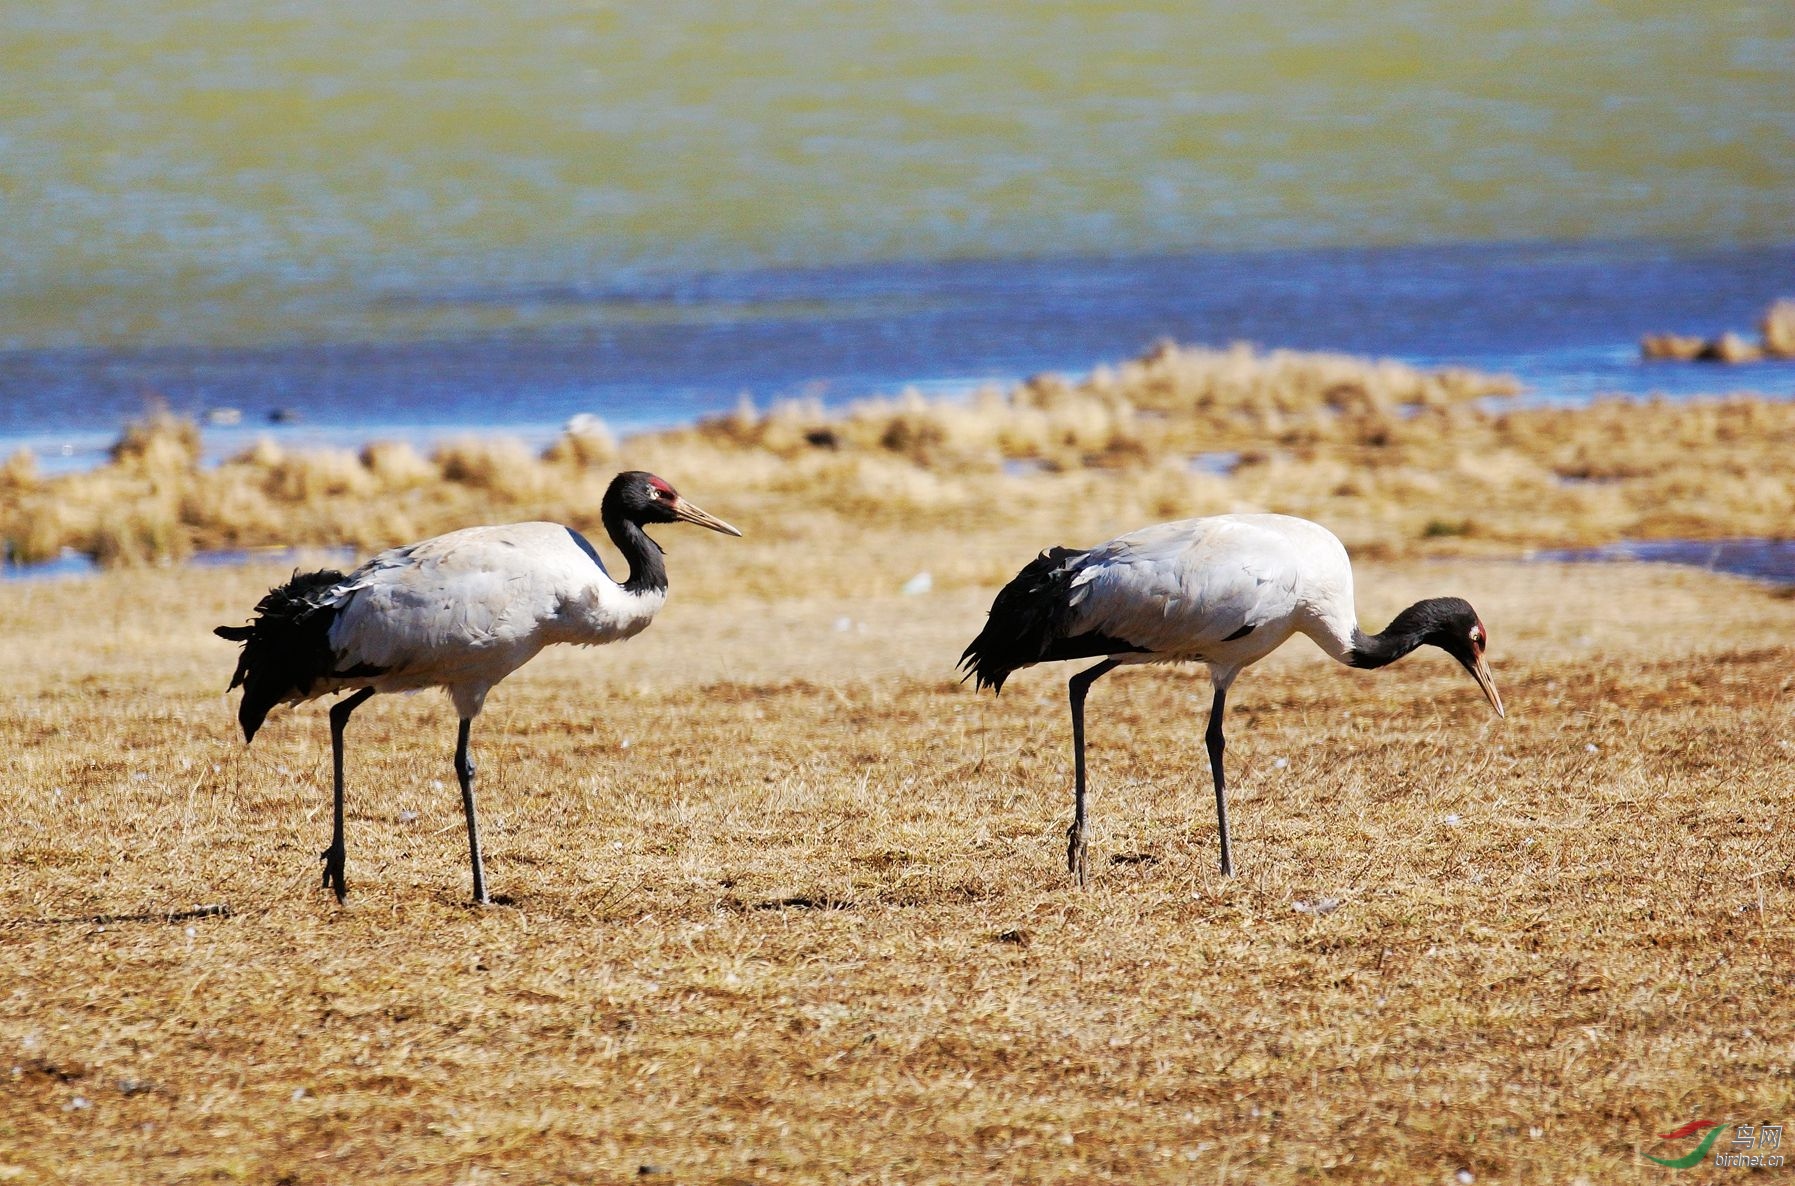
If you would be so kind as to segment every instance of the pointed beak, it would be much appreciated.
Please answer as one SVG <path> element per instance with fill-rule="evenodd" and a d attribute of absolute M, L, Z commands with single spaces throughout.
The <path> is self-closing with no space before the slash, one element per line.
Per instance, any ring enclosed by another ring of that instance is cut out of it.
<path fill-rule="evenodd" d="M 731 525 L 711 515 L 681 497 L 671 508 L 677 519 L 729 535 L 739 537 L 743 534 Z"/>
<path fill-rule="evenodd" d="M 1505 718 L 1504 706 L 1487 664 L 1482 654 L 1477 654 L 1472 663 L 1465 665 L 1472 675 L 1499 717 Z"/>

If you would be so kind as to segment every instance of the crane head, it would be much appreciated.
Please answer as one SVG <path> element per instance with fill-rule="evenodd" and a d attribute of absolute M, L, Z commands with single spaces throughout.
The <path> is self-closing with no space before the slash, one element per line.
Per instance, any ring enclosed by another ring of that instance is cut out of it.
<path fill-rule="evenodd" d="M 608 519 L 614 515 L 640 524 L 682 522 L 692 523 L 725 534 L 740 537 L 742 533 L 731 525 L 713 516 L 686 500 L 664 479 L 643 471 L 628 471 L 617 475 L 608 488 L 603 503 L 603 514 Z"/>
<path fill-rule="evenodd" d="M 1426 641 L 1447 651 L 1470 673 L 1500 718 L 1505 716 L 1505 710 L 1484 655 L 1488 640 L 1488 632 L 1476 612 L 1468 603 L 1456 598 L 1445 598 L 1438 601 L 1442 609 L 1437 622 L 1427 636 Z"/>

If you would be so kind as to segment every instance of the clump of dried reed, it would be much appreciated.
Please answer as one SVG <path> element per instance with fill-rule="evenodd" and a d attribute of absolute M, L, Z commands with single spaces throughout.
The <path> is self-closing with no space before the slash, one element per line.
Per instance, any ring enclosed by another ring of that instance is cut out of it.
<path fill-rule="evenodd" d="M 619 455 L 618 443 L 609 428 L 597 417 L 586 415 L 575 418 L 564 433 L 543 452 L 542 459 L 552 465 L 576 469 L 592 468 L 612 463 Z"/>
<path fill-rule="evenodd" d="M 145 471 L 173 471 L 192 466 L 198 461 L 201 451 L 200 430 L 193 421 L 173 415 L 164 409 L 157 409 L 141 420 L 127 424 L 120 438 L 108 452 L 113 465 Z"/>
<path fill-rule="evenodd" d="M 1777 357 L 1795 358 L 1795 300 L 1783 299 L 1773 303 L 1766 312 L 1760 326 L 1765 351 Z"/>
<path fill-rule="evenodd" d="M 369 471 L 384 490 L 392 492 L 414 489 L 432 484 L 441 477 L 439 468 L 424 459 L 409 443 L 378 441 L 365 446 L 359 456 L 360 463 Z"/>
<path fill-rule="evenodd" d="M 1008 391 L 985 387 L 964 401 L 929 400 L 911 391 L 894 399 L 868 400 L 833 416 L 815 401 L 782 402 L 763 415 L 746 405 L 730 415 L 703 421 L 691 432 L 705 439 L 792 456 L 814 449 L 885 451 L 933 468 L 993 468 L 1001 461 L 1029 461 L 1054 469 L 1124 466 L 1169 455 L 1262 446 L 1279 440 L 1373 434 L 1424 409 L 1446 409 L 1481 397 L 1517 394 L 1515 380 L 1460 370 L 1422 371 L 1402 363 L 1288 351 L 1261 352 L 1244 344 L 1218 351 L 1163 343 L 1138 359 L 1075 381 L 1052 374 L 1034 377 Z"/>
<path fill-rule="evenodd" d="M 39 484 L 40 478 L 35 455 L 28 449 L 22 449 L 16 451 L 0 464 L 0 489 L 12 491 L 33 489 Z"/>
<path fill-rule="evenodd" d="M 1650 360 L 1700 361 L 1733 364 L 1753 362 L 1767 358 L 1795 358 L 1795 301 L 1784 299 L 1771 303 L 1760 322 L 1761 342 L 1755 344 L 1736 332 L 1728 331 L 1711 340 L 1692 335 L 1666 334 L 1647 334 L 1641 340 L 1641 356 Z"/>
<path fill-rule="evenodd" d="M 160 413 L 127 426 L 106 465 L 92 471 L 42 479 L 29 452 L 16 454 L 0 468 L 0 536 L 14 561 L 30 563 L 73 549 L 107 564 L 137 564 L 183 557 L 198 549 L 304 543 L 379 546 L 462 519 L 497 513 L 503 508 L 547 508 L 564 497 L 596 498 L 603 481 L 573 472 L 604 453 L 592 438 L 559 442 L 550 452 L 556 463 L 542 462 L 516 441 L 467 439 L 445 442 L 427 460 L 407 443 L 373 442 L 359 453 L 338 449 L 290 451 L 265 438 L 214 468 L 202 466 L 199 429 L 190 422 Z"/>

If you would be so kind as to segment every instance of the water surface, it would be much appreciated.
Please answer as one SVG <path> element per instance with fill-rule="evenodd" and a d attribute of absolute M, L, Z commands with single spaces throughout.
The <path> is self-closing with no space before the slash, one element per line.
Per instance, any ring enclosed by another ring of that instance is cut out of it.
<path fill-rule="evenodd" d="M 1795 539 L 1736 538 L 1717 540 L 1669 540 L 1627 541 L 1586 549 L 1543 550 L 1535 554 L 1536 559 L 1559 562 L 1644 562 L 1673 564 L 1744 576 L 1782 585 L 1795 585 Z"/>
<path fill-rule="evenodd" d="M 1549 2 L 1234 5 L 1212 2 L 1036 3 L 671 0 L 659 4 L 366 0 L 153 0 L 97 7 L 83 0 L 13 0 L 0 13 L 0 187 L 0 344 L 23 346 L 426 338 L 565 321 L 565 306 L 448 300 L 457 290 L 602 284 L 747 268 L 926 259 L 1156 254 L 1160 251 L 1488 241 L 1665 241 L 1714 244 L 1788 239 L 1795 211 L 1795 8 L 1785 3 Z"/>
<path fill-rule="evenodd" d="M 1747 328 L 1764 301 L 1790 289 L 1795 160 L 1795 5 L 1579 2 L 1282 4 L 793 0 L 776 6 L 737 0 L 328 3 L 324 0 L 12 0 L 0 12 L 0 438 L 81 449 L 157 396 L 180 408 L 297 409 L 317 432 L 386 426 L 550 426 L 578 410 L 645 425 L 814 386 L 827 399 L 912 381 L 953 384 L 1119 359 L 1160 336 L 1349 349 L 1516 369 L 1546 398 L 1686 385 L 1684 374 L 1636 372 L 1631 351 L 1641 331 Z M 1786 372 L 1722 381 L 1787 392 Z"/>
<path fill-rule="evenodd" d="M 149 396 L 196 417 L 217 406 L 240 409 L 242 425 L 205 433 L 213 453 L 236 451 L 260 433 L 294 444 L 355 443 L 381 435 L 422 441 L 493 425 L 541 444 L 575 413 L 595 412 L 621 430 L 666 425 L 729 409 L 739 401 L 811 396 L 830 403 L 913 385 L 946 393 L 1045 370 L 1077 371 L 1134 356 L 1160 338 L 1221 345 L 1234 341 L 1402 358 L 1418 365 L 1462 365 L 1520 377 L 1532 402 L 1578 403 L 1598 394 L 1751 390 L 1783 399 L 1795 394 L 1795 362 L 1731 366 L 1641 362 L 1636 343 L 1642 327 L 1705 333 L 1751 325 L 1776 293 L 1795 290 L 1795 246 L 1690 252 L 1638 245 L 1533 246 L 1496 244 L 1004 261 L 960 261 L 705 273 L 665 281 L 540 287 L 465 283 L 443 298 L 527 309 L 546 303 L 563 310 L 563 323 L 428 340 L 10 350 L 0 355 L 0 450 L 31 446 L 46 468 L 95 464 L 123 420 L 141 413 Z M 269 416 L 289 412 L 297 421 L 272 425 Z"/>

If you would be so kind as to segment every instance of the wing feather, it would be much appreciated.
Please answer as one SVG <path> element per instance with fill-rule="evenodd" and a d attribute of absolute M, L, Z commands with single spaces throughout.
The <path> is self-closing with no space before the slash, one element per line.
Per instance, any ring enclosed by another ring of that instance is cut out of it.
<path fill-rule="evenodd" d="M 506 529 L 477 528 L 454 532 L 376 556 L 338 587 L 342 607 L 329 642 L 340 656 L 386 668 L 396 677 L 451 678 L 456 671 L 486 668 L 495 649 L 537 649 L 542 625 L 556 617 L 564 578 L 562 550 L 577 556 L 563 529 L 544 530 L 542 541 L 519 541 L 517 526 Z M 522 543 L 562 546 L 542 553 Z"/>
<path fill-rule="evenodd" d="M 1300 563 L 1286 536 L 1235 519 L 1218 518 L 1168 523 L 1120 537 L 1090 552 L 1078 580 L 1084 596 L 1077 604 L 1076 631 L 1108 634 L 1164 656 L 1197 656 L 1268 623 L 1288 621 L 1295 610 L 1301 582 Z"/>

